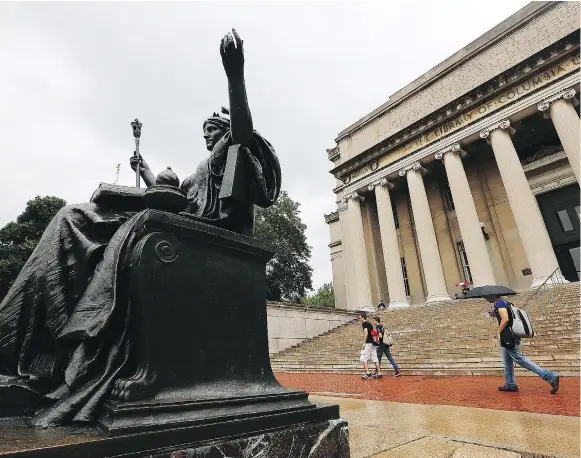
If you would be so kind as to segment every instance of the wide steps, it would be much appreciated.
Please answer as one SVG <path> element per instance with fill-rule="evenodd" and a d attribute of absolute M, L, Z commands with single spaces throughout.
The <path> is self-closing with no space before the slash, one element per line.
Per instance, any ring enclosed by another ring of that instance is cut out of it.
<path fill-rule="evenodd" d="M 497 328 L 495 320 L 487 319 L 483 313 L 491 308 L 484 300 L 462 300 L 379 312 L 382 322 L 391 331 L 395 341 L 392 354 L 406 375 L 501 375 L 503 370 L 498 344 L 494 337 Z M 534 339 L 524 339 L 521 348 L 528 357 L 539 364 L 563 375 L 579 375 L 580 320 L 579 293 L 579 283 L 563 286 L 558 296 L 554 295 L 552 303 L 531 303 L 527 310 L 533 319 L 536 335 Z M 272 366 L 275 371 L 300 372 L 361 373 L 362 369 L 358 360 L 361 342 L 361 324 L 355 321 L 272 356 Z M 530 297 L 531 292 L 525 292 L 510 299 L 518 308 Z M 531 375 L 528 371 L 516 367 L 516 374 Z M 384 358 L 384 370 L 391 371 L 389 363 Z"/>

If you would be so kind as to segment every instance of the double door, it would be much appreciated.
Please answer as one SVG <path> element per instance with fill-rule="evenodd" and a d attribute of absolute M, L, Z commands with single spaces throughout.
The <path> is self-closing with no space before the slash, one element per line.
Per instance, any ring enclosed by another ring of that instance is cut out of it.
<path fill-rule="evenodd" d="M 580 255 L 581 257 L 580 242 L 580 187 L 576 184 L 538 196 L 537 199 L 563 275 L 568 281 L 577 281 L 581 278 Z"/>

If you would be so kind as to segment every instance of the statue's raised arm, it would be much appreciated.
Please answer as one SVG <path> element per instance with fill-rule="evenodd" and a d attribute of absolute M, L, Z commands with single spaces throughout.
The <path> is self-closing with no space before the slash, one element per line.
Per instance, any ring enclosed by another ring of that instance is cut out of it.
<path fill-rule="evenodd" d="M 225 35 L 221 42 L 220 51 L 224 68 L 228 78 L 231 132 L 233 144 L 239 144 L 245 146 L 252 140 L 253 134 L 253 125 L 250 110 L 248 105 L 244 75 L 244 58 L 243 41 L 234 28 L 232 32 Z"/>

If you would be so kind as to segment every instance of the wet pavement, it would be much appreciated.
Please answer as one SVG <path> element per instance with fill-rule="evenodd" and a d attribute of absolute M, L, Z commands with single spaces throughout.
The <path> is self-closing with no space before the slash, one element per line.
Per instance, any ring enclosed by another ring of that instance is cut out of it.
<path fill-rule="evenodd" d="M 441 377 L 403 376 L 396 378 L 387 372 L 383 380 L 363 380 L 357 375 L 314 373 L 277 373 L 276 376 L 280 383 L 289 388 L 301 389 L 313 394 L 320 394 L 358 399 L 376 400 L 429 405 L 474 407 L 478 408 L 580 417 L 580 384 L 579 377 L 561 377 L 561 385 L 559 393 L 555 395 L 550 395 L 550 385 L 537 377 L 524 376 L 516 378 L 520 389 L 519 393 L 499 393 L 496 388 L 504 383 L 503 377 L 471 376 Z"/>
<path fill-rule="evenodd" d="M 401 403 L 340 397 L 319 396 L 311 395 L 311 402 L 340 404 L 342 417 L 349 421 L 351 458 L 400 458 L 415 457 L 492 458 L 543 457 L 576 458 L 580 456 L 579 439 L 580 417 L 454 406 Z"/>

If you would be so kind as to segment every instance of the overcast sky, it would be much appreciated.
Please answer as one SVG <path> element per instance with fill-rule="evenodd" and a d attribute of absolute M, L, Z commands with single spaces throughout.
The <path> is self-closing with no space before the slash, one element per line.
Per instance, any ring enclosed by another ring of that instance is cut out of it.
<path fill-rule="evenodd" d="M 0 228 L 21 213 L 27 201 L 37 195 L 56 195 L 72 203 L 87 201 L 100 182 L 115 182 L 116 164 L 121 163 L 120 184 L 134 186 L 134 176 L 127 163 L 134 144 L 130 123 L 137 116 L 143 123 L 141 151 L 156 175 L 169 164 L 182 180 L 194 171 L 199 161 L 208 154 L 202 136 L 202 120 L 228 103 L 227 86 L 219 54 L 219 39 L 234 26 L 245 41 L 247 90 L 255 128 L 273 144 L 282 164 L 283 188 L 302 205 L 302 216 L 312 250 L 313 281 L 315 288 L 332 279 L 329 251 L 329 231 L 322 214 L 335 210 L 334 182 L 325 150 L 333 146 L 337 133 L 388 100 L 389 96 L 524 6 L 528 2 L 512 0 L 479 2 L 441 0 L 437 2 L 354 1 L 350 2 L 47 3 L 0 3 Z"/>

